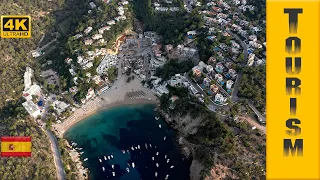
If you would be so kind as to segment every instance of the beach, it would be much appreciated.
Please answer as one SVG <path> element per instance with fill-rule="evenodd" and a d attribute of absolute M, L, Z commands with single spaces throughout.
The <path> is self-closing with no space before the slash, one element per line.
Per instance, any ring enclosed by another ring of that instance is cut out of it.
<path fill-rule="evenodd" d="M 53 128 L 58 137 L 62 138 L 65 131 L 78 122 L 102 110 L 117 106 L 133 104 L 158 104 L 159 102 L 158 98 L 147 88 L 143 87 L 139 79 L 136 78 L 128 83 L 126 82 L 127 76 L 122 74 L 119 78 L 110 89 L 100 95 L 95 97 L 84 104 L 79 108 L 75 110 L 71 116 L 66 119 L 61 123 L 54 124 Z"/>

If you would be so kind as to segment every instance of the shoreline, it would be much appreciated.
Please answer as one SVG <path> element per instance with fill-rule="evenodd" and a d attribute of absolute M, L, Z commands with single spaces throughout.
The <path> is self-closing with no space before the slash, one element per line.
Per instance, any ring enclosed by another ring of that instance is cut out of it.
<path fill-rule="evenodd" d="M 139 105 L 148 104 L 159 105 L 159 102 L 154 100 L 149 100 L 144 98 L 138 99 L 132 99 L 126 98 L 126 99 L 118 101 L 113 102 L 108 104 L 104 103 L 99 107 L 93 108 L 88 111 L 87 111 L 82 115 L 77 117 L 65 126 L 60 125 L 64 123 L 54 125 L 56 126 L 54 130 L 56 130 L 54 132 L 58 134 L 59 137 L 63 138 L 64 133 L 73 126 L 79 122 L 83 120 L 84 120 L 92 115 L 97 113 L 101 111 L 103 111 L 116 107 L 127 105 Z M 57 128 L 61 131 L 57 131 L 56 129 Z M 98 99 L 101 99 L 101 97 L 98 97 Z"/>

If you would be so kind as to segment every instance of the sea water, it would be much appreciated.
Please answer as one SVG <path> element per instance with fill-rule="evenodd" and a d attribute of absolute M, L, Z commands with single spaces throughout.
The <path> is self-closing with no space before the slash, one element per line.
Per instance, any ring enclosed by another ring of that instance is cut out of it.
<path fill-rule="evenodd" d="M 144 105 L 126 105 L 115 107 L 101 111 L 72 126 L 64 135 L 69 142 L 73 141 L 77 143 L 77 147 L 81 147 L 84 153 L 80 157 L 83 162 L 84 167 L 89 169 L 89 178 L 94 180 L 103 179 L 138 180 L 143 179 L 148 179 L 152 180 L 163 179 L 168 175 L 168 179 L 177 180 L 188 180 L 191 161 L 182 155 L 179 145 L 177 143 L 177 133 L 168 126 L 162 119 L 157 120 L 154 118 L 160 116 L 154 111 L 155 105 L 146 104 Z M 113 159 L 108 159 L 109 155 L 113 155 Z M 135 164 L 135 168 L 132 167 L 132 161 Z M 129 168 L 129 174 L 125 169 Z M 82 160 L 88 158 L 87 162 Z M 139 145 L 141 149 L 136 149 Z M 170 159 L 168 164 L 166 159 Z M 107 160 L 103 159 L 106 155 Z M 155 166 L 158 162 L 159 167 Z M 104 166 L 105 171 L 101 170 Z M 154 175 L 157 171 L 157 177 Z M 111 165 L 115 165 L 113 169 Z M 131 147 L 135 148 L 132 151 Z M 147 149 L 145 146 L 147 143 Z"/>

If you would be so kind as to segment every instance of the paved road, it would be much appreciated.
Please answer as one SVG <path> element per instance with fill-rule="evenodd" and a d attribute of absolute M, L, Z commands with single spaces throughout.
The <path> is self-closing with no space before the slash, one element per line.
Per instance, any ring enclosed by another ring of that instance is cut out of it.
<path fill-rule="evenodd" d="M 56 138 L 50 131 L 46 130 L 47 135 L 48 134 L 51 144 L 53 152 L 55 165 L 56 167 L 58 180 L 66 180 L 65 174 L 62 161 L 61 158 L 60 151 L 59 151 Z"/>
<path fill-rule="evenodd" d="M 246 44 L 240 39 L 238 35 L 231 32 L 232 31 L 226 31 L 230 34 L 239 42 L 240 42 L 241 48 L 242 46 L 244 56 L 244 60 L 241 64 L 242 67 L 246 65 L 246 61 L 248 58 L 248 52 Z M 232 102 L 236 102 L 238 99 L 238 95 L 237 97 L 238 91 L 238 90 L 242 76 L 243 76 L 243 73 L 241 72 L 239 72 L 236 79 L 234 86 L 234 88 L 232 92 L 231 99 Z"/>
<path fill-rule="evenodd" d="M 248 104 L 250 107 L 258 117 L 259 121 L 264 122 L 266 122 L 266 118 L 258 111 L 251 100 L 246 101 L 248 102 Z"/>

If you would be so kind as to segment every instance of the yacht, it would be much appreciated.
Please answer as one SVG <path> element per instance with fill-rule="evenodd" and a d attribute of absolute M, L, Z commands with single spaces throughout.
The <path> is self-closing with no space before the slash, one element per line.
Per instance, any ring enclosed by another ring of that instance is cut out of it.
<path fill-rule="evenodd" d="M 165 155 L 165 160 L 167 157 L 167 155 Z"/>
<path fill-rule="evenodd" d="M 169 163 L 170 159 L 167 159 L 167 163 Z"/>
<path fill-rule="evenodd" d="M 113 155 L 109 155 L 111 156 L 112 159 L 113 157 Z"/>
<path fill-rule="evenodd" d="M 134 162 L 132 162 L 132 166 L 134 169 L 135 165 Z"/>
<path fill-rule="evenodd" d="M 126 169 L 128 173 L 130 172 L 129 168 L 127 167 Z"/>
<path fill-rule="evenodd" d="M 99 162 L 103 162 L 102 161 L 99 157 Z"/>
<path fill-rule="evenodd" d="M 168 173 L 165 178 L 165 180 L 167 180 L 169 176 Z"/>
<path fill-rule="evenodd" d="M 112 169 L 114 169 L 114 165 L 111 165 Z"/>
<path fill-rule="evenodd" d="M 108 156 L 109 161 L 110 160 L 110 156 Z"/>
<path fill-rule="evenodd" d="M 173 165 L 169 168 L 173 168 L 174 166 Z"/>
<path fill-rule="evenodd" d="M 122 150 L 122 153 L 125 154 L 125 150 Z"/>
<path fill-rule="evenodd" d="M 85 152 L 81 152 L 78 154 L 83 154 Z"/>
<path fill-rule="evenodd" d="M 152 145 L 150 144 L 149 145 L 152 149 Z"/>
<path fill-rule="evenodd" d="M 87 161 L 88 159 L 89 158 L 85 158 L 84 161 Z"/>
<path fill-rule="evenodd" d="M 140 145 L 138 145 L 138 149 L 140 149 Z"/>
<path fill-rule="evenodd" d="M 156 178 L 158 174 L 156 173 L 158 172 L 155 172 L 155 176 Z"/>
<path fill-rule="evenodd" d="M 164 140 L 166 140 L 166 136 L 164 136 Z"/>
<path fill-rule="evenodd" d="M 115 176 L 115 172 L 112 172 L 113 176 Z"/>
<path fill-rule="evenodd" d="M 159 128 L 161 128 L 161 124 L 159 124 Z"/>
<path fill-rule="evenodd" d="M 102 167 L 103 172 L 106 170 L 104 169 L 106 168 Z"/>
<path fill-rule="evenodd" d="M 154 160 L 154 157 L 152 157 L 152 160 Z"/>
<path fill-rule="evenodd" d="M 134 151 L 134 149 L 132 145 L 131 149 Z"/>
<path fill-rule="evenodd" d="M 159 154 L 159 152 L 156 152 L 157 157 Z"/>
<path fill-rule="evenodd" d="M 156 166 L 159 167 L 159 164 L 157 163 L 156 162 Z"/>
<path fill-rule="evenodd" d="M 104 159 L 107 160 L 106 156 L 104 156 Z"/>

